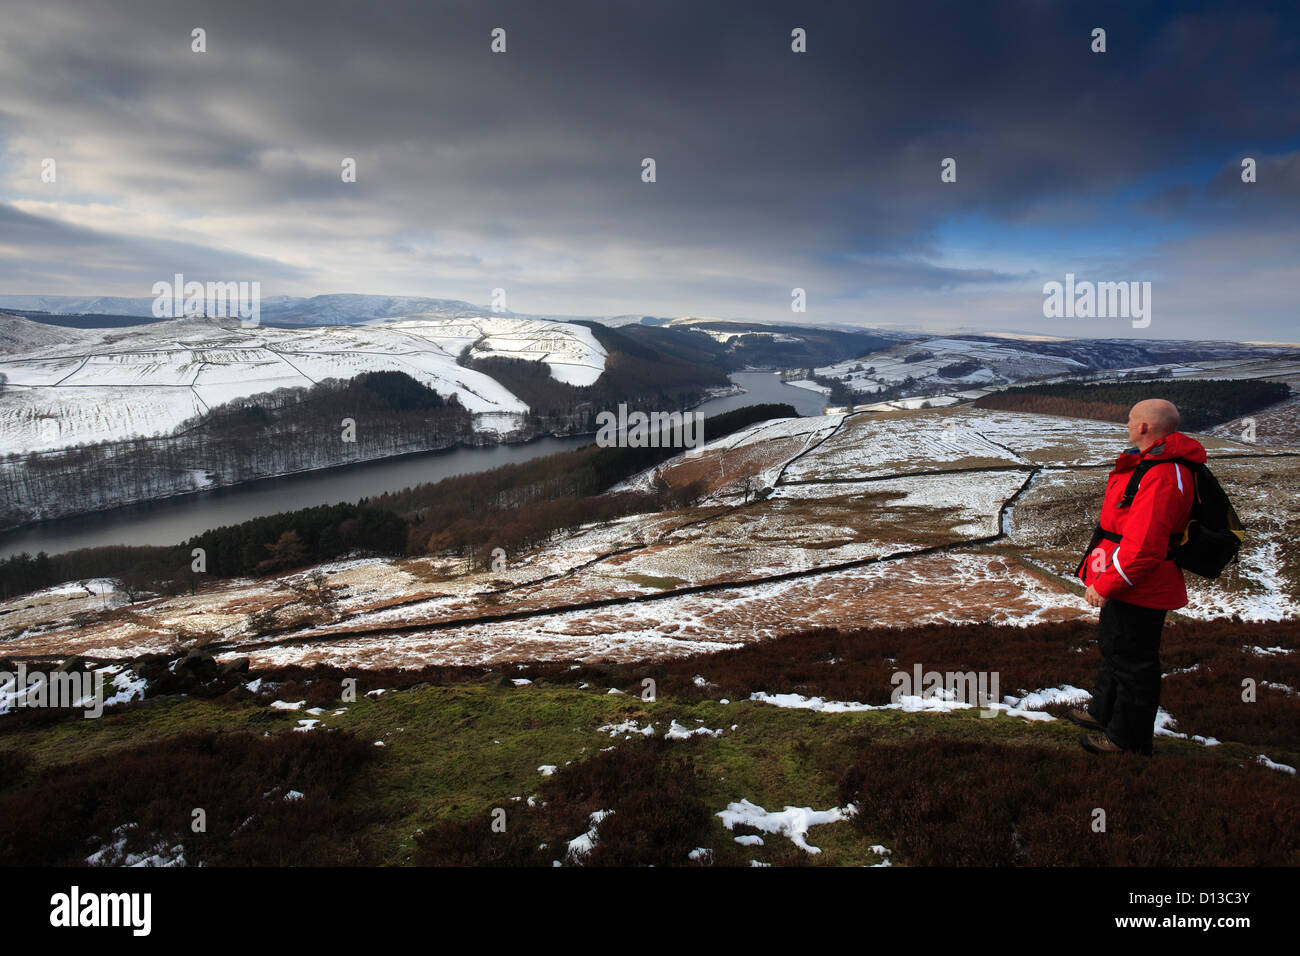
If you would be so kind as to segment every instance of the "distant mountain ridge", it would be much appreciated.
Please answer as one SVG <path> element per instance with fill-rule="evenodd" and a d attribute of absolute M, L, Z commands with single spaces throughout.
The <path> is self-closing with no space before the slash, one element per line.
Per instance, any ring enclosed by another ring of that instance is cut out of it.
<path fill-rule="evenodd" d="M 508 311 L 497 313 L 461 300 L 408 296 L 346 294 L 326 294 L 308 298 L 282 295 L 264 297 L 261 302 L 261 319 L 266 323 L 293 325 L 356 324 L 372 320 L 430 313 L 449 318 L 497 315 L 508 317 L 522 317 Z M 0 310 L 8 309 L 31 312 L 45 312 L 57 315 L 122 315 L 153 319 L 154 297 L 96 297 L 29 295 L 0 295 Z"/>
<path fill-rule="evenodd" d="M 362 324 L 394 318 L 417 316 L 445 318 L 509 318 L 567 322 L 595 322 L 613 328 L 631 325 L 688 328 L 774 328 L 782 323 L 756 323 L 743 320 L 692 316 L 664 317 L 641 314 L 592 315 L 515 312 L 507 309 L 498 311 L 462 300 L 432 297 L 342 293 L 331 293 L 308 297 L 280 295 L 262 297 L 259 314 L 263 324 L 288 327 Z M 41 313 L 51 316 L 78 316 L 135 317 L 148 321 L 158 321 L 153 314 L 154 297 L 72 296 L 29 294 L 0 294 L 0 312 Z M 840 323 L 819 324 L 791 322 L 789 327 L 862 333 L 872 330 Z M 921 336 L 919 332 L 880 333 L 899 341 Z M 25 316 L 40 322 L 39 314 Z"/>

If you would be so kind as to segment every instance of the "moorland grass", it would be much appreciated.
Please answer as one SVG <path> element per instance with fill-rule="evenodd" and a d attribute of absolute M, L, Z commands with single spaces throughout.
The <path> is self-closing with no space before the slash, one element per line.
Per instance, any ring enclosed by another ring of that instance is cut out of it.
<path fill-rule="evenodd" d="M 828 714 L 750 701 L 755 690 L 885 704 L 894 670 L 999 670 L 1001 694 L 1068 684 L 1089 688 L 1097 666 L 1093 627 L 1077 622 L 1018 628 L 977 626 L 806 632 L 713 654 L 657 663 L 536 664 L 485 675 L 482 668 L 451 667 L 365 672 L 291 666 L 259 672 L 273 690 L 259 697 L 241 688 L 213 698 L 171 697 L 114 708 L 98 720 L 62 719 L 20 711 L 0 717 L 0 862 L 79 863 L 123 824 L 135 824 L 126 850 L 181 844 L 188 864 L 554 865 L 597 810 L 610 810 L 586 865 L 699 865 L 688 854 L 707 847 L 714 865 L 861 865 L 881 862 L 872 845 L 890 847 L 892 865 L 1300 864 L 1300 788 L 1295 777 L 1260 765 L 1257 756 L 1300 765 L 1300 695 L 1263 687 L 1255 704 L 1241 701 L 1241 675 L 1294 688 L 1300 684 L 1294 629 L 1287 625 L 1180 622 L 1166 630 L 1165 669 L 1196 668 L 1166 677 L 1162 699 L 1184 733 L 1218 737 L 1219 747 L 1158 736 L 1155 757 L 1100 760 L 1078 749 L 1079 728 L 1063 720 L 983 719 L 973 710 L 939 714 L 888 710 Z M 715 815 L 742 797 L 774 812 L 788 806 L 858 806 L 854 819 L 812 829 L 807 839 L 824 852 L 810 855 L 781 835 L 763 834 L 763 846 L 740 846 Z M 720 735 L 664 740 L 672 720 L 686 729 L 722 730 Z M 652 737 L 597 729 L 626 721 L 655 725 Z M 325 708 L 316 730 L 296 732 L 308 706 Z M 207 809 L 208 831 L 195 835 L 188 824 L 194 807 Z M 1249 645 L 1293 649 L 1264 657 L 1242 650 Z M 305 702 L 303 711 L 272 710 L 276 699 Z M 356 700 L 340 700 L 348 677 L 358 678 Z M 1107 811 L 1106 833 L 1091 829 L 1097 807 Z M 656 682 L 655 700 L 640 698 L 647 676 Z"/>

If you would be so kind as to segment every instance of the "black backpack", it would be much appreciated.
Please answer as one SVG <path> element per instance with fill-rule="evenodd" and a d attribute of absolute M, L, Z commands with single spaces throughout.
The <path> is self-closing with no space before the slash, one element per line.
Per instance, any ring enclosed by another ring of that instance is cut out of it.
<path fill-rule="evenodd" d="M 1228 564 L 1236 562 L 1246 531 L 1223 488 L 1206 465 L 1181 458 L 1146 460 L 1134 468 L 1119 507 L 1128 508 L 1136 496 L 1141 479 L 1150 468 L 1166 463 L 1183 464 L 1193 475 L 1195 496 L 1187 526 L 1180 532 L 1171 535 L 1168 556 L 1178 567 L 1210 579 L 1218 578 Z M 1090 554 L 1102 538 L 1119 543 L 1120 535 L 1102 529 L 1099 523 L 1088 550 Z"/>

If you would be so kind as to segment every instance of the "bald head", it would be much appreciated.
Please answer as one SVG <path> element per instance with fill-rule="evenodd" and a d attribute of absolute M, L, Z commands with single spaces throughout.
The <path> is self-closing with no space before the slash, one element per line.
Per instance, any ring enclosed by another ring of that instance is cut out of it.
<path fill-rule="evenodd" d="M 1175 404 L 1163 399 L 1147 399 L 1136 404 L 1130 411 L 1128 423 L 1130 442 L 1143 451 L 1180 429 L 1181 417 Z"/>

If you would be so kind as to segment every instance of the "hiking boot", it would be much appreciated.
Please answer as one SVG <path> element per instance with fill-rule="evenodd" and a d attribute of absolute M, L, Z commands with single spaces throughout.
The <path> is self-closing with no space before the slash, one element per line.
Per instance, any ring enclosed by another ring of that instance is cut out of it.
<path fill-rule="evenodd" d="M 1088 711 L 1071 707 L 1066 713 L 1066 718 L 1078 725 L 1089 729 L 1098 730 L 1104 730 L 1104 728 Z"/>
<path fill-rule="evenodd" d="M 1084 750 L 1095 754 L 1117 754 L 1126 752 L 1123 748 L 1113 742 L 1105 733 L 1094 735 L 1082 735 L 1077 739 Z"/>

